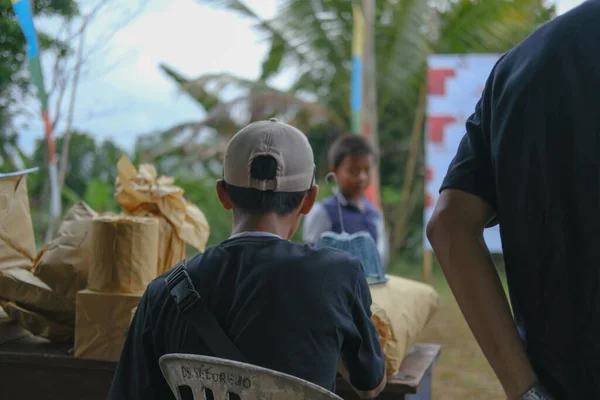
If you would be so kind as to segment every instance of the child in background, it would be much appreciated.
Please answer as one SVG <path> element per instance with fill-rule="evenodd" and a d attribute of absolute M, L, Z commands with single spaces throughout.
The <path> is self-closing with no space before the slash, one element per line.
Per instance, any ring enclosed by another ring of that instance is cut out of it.
<path fill-rule="evenodd" d="M 328 153 L 329 171 L 336 174 L 339 191 L 317 203 L 305 218 L 303 229 L 303 241 L 308 244 L 314 245 L 323 233 L 329 231 L 337 233 L 342 233 L 338 204 L 341 206 L 343 222 L 345 231 L 351 234 L 361 231 L 369 232 L 377 244 L 382 263 L 385 267 L 388 260 L 387 236 L 385 232 L 383 219 L 379 211 L 363 196 L 371 181 L 372 168 L 375 162 L 375 152 L 366 139 L 358 135 L 350 134 L 338 138 L 331 146 Z"/>

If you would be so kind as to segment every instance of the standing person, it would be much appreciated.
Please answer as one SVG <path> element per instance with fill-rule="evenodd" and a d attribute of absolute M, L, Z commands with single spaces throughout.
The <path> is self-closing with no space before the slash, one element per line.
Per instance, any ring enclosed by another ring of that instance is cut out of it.
<path fill-rule="evenodd" d="M 362 398 L 373 398 L 377 396 L 386 384 L 384 359 L 377 331 L 371 319 L 371 296 L 360 262 L 346 253 L 332 249 L 316 249 L 289 241 L 296 231 L 302 215 L 309 212 L 314 203 L 318 188 L 314 181 L 315 168 L 312 149 L 304 134 L 295 128 L 273 119 L 250 124 L 232 138 L 225 151 L 223 180 L 218 181 L 216 189 L 223 208 L 233 211 L 233 233 L 229 239 L 188 261 L 187 268 L 191 281 L 219 325 L 247 362 L 295 376 L 334 391 L 339 359 L 344 375 Z M 174 399 L 159 369 L 158 359 L 166 353 L 187 353 L 224 357 L 213 351 L 180 313 L 165 278 L 172 278 L 169 271 L 149 285 L 141 300 L 127 336 L 109 395 L 110 400 L 130 399 Z"/>
<path fill-rule="evenodd" d="M 557 399 L 600 399 L 600 270 L 597 250 L 600 243 L 600 74 L 600 0 L 591 0 L 543 26 L 502 57 L 492 71 L 481 99 L 466 125 L 466 132 L 441 188 L 441 194 L 427 229 L 428 237 L 466 319 L 501 383 L 509 399 L 545 399 L 544 388 Z M 483 237 L 483 228 L 499 223 L 514 321 L 509 305 Z"/>
<path fill-rule="evenodd" d="M 375 152 L 370 144 L 364 137 L 352 134 L 340 136 L 332 145 L 328 152 L 329 172 L 335 173 L 339 191 L 316 204 L 304 220 L 303 231 L 303 242 L 314 245 L 324 232 L 330 231 L 341 234 L 342 230 L 338 206 L 341 206 L 343 223 L 346 231 L 351 234 L 361 231 L 366 231 L 371 235 L 377 244 L 378 251 L 383 265 L 387 265 L 388 257 L 388 246 L 384 223 L 381 213 L 365 198 L 364 194 L 372 179 L 372 171 L 375 161 Z"/>

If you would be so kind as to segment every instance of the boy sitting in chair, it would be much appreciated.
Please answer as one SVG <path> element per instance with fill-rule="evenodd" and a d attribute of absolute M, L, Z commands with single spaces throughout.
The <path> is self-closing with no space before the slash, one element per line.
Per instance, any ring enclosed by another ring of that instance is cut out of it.
<path fill-rule="evenodd" d="M 246 362 L 295 376 L 334 391 L 339 360 L 343 366 L 340 371 L 363 398 L 375 398 L 386 384 L 384 360 L 377 331 L 370 318 L 371 296 L 360 262 L 343 252 L 332 249 L 316 249 L 289 241 L 297 229 L 302 215 L 307 214 L 314 204 L 318 189 L 314 179 L 315 170 L 313 152 L 304 134 L 295 128 L 272 119 L 250 124 L 232 138 L 225 152 L 223 180 L 217 181 L 217 194 L 224 208 L 233 211 L 233 233 L 229 239 L 188 261 L 185 267 L 190 280 L 203 303 Z M 169 283 L 173 269 L 151 282 L 142 298 L 129 330 L 108 399 L 172 399 L 173 395 L 160 371 L 158 361 L 164 353 L 188 353 L 228 358 L 209 346 L 195 328 L 203 322 L 190 320 L 193 316 L 181 314 Z"/>

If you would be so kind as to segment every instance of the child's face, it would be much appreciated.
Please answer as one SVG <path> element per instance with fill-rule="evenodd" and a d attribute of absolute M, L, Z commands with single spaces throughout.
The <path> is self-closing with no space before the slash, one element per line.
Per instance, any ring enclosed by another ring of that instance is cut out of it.
<path fill-rule="evenodd" d="M 338 182 L 339 187 L 343 194 L 351 198 L 354 198 L 362 196 L 371 182 L 371 172 L 374 161 L 372 156 L 346 156 L 336 170 L 334 169 Z"/>

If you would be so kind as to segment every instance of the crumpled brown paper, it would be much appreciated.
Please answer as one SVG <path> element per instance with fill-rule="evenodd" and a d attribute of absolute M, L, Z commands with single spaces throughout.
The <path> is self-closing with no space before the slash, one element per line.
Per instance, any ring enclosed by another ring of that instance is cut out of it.
<path fill-rule="evenodd" d="M 155 167 L 150 164 L 141 164 L 138 171 L 126 156 L 122 156 L 118 163 L 118 177 L 116 181 L 115 196 L 120 206 L 129 213 L 139 215 L 151 215 L 164 218 L 171 226 L 173 230 L 171 237 L 167 236 L 168 227 L 161 225 L 161 239 L 159 253 L 159 264 L 157 273 L 161 274 L 183 259 L 185 255 L 185 241 L 200 251 L 204 251 L 210 232 L 209 226 L 205 216 L 201 210 L 183 197 L 184 193 L 183 189 L 174 185 L 174 178 L 163 176 L 158 177 Z"/>
<path fill-rule="evenodd" d="M 174 228 L 166 218 L 158 216 L 159 224 L 159 236 L 158 259 L 158 265 L 157 276 L 161 275 L 180 261 L 186 258 L 186 243 L 175 233 Z M 142 215 L 152 216 L 151 212 Z"/>
<path fill-rule="evenodd" d="M 29 200 L 26 181 L 26 171 L 19 172 L 0 176 L 0 270 L 12 268 L 31 268 L 36 255 L 35 237 L 32 224 Z"/>
<path fill-rule="evenodd" d="M 30 335 L 31 333 L 21 327 L 19 323 L 15 320 L 11 320 L 4 310 L 0 306 L 0 345 L 11 341 L 16 340 L 22 337 Z M 0 299 L 0 305 L 2 302 Z"/>
<path fill-rule="evenodd" d="M 148 284 L 157 276 L 159 231 L 159 223 L 156 218 L 132 217 L 121 215 L 104 215 L 93 219 L 92 224 L 92 255 L 89 269 L 87 287 L 90 290 L 101 292 L 124 293 L 136 293 L 143 292 Z"/>
<path fill-rule="evenodd" d="M 66 298 L 74 305 L 77 292 L 86 288 L 88 275 L 88 271 L 92 256 L 91 254 L 92 244 L 91 235 L 92 219 L 99 214 L 89 207 L 85 202 L 81 201 L 73 205 L 68 211 L 58 231 L 57 236 L 40 253 L 33 269 L 33 273 L 51 288 L 55 293 Z"/>
<path fill-rule="evenodd" d="M 47 315 L 32 310 L 19 305 L 14 302 L 8 302 L 0 300 L 0 305 L 5 311 L 11 320 L 16 321 L 22 327 L 26 329 L 34 335 L 45 338 L 56 343 L 73 343 L 74 339 L 74 326 L 55 321 Z"/>
<path fill-rule="evenodd" d="M 0 299 L 14 302 L 29 309 L 35 309 L 50 313 L 56 313 L 62 315 L 61 320 L 67 321 L 74 318 L 75 304 L 63 297 L 52 291 L 52 289 L 28 270 L 23 268 L 13 268 L 0 271 Z"/>
<path fill-rule="evenodd" d="M 388 276 L 389 280 L 386 284 L 370 286 L 372 301 L 372 319 L 378 331 L 386 363 L 386 375 L 391 376 L 396 374 L 406 354 L 416 341 L 417 337 L 425 327 L 436 311 L 439 303 L 439 297 L 436 291 L 429 285 L 395 276 Z"/>

